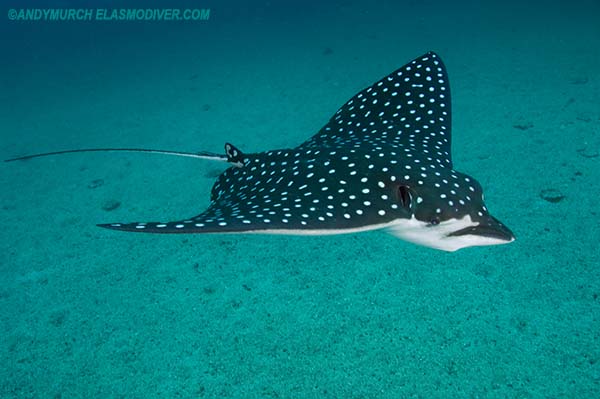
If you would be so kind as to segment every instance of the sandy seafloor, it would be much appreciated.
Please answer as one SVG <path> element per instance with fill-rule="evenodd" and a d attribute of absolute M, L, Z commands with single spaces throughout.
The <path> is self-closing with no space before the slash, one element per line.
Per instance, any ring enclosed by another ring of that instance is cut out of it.
<path fill-rule="evenodd" d="M 593 0 L 568 2 L 351 2 L 199 2 L 212 10 L 210 20 L 200 23 L 41 23 L 8 21 L 4 4 L 1 17 L 0 129 L 2 158 L 69 148 L 120 146 L 220 152 L 226 140 L 247 152 L 294 147 L 318 131 L 340 105 L 363 88 L 430 49 L 440 53 L 448 67 L 453 93 L 453 155 L 455 168 L 476 177 L 484 187 L 489 210 L 515 232 L 518 240 L 508 246 L 472 248 L 449 254 L 409 244 L 383 232 L 323 237 L 240 235 L 143 235 L 108 231 L 94 226 L 102 222 L 182 219 L 200 213 L 208 203 L 210 188 L 222 165 L 190 159 L 136 154 L 81 154 L 0 165 L 0 334 L 0 398 L 600 398 L 600 268 L 598 196 L 600 192 L 600 6 Z"/>

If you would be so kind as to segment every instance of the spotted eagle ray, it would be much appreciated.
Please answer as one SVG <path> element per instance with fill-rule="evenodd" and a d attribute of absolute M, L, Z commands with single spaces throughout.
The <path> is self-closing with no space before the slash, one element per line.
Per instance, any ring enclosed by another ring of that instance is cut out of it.
<path fill-rule="evenodd" d="M 212 189 L 208 208 L 199 215 L 180 221 L 160 222 L 112 223 L 97 226 L 115 230 L 152 233 L 257 233 L 311 235 L 338 234 L 383 229 L 404 240 L 445 251 L 455 251 L 461 248 L 509 243 L 515 239 L 511 231 L 489 213 L 485 205 L 481 186 L 474 178 L 453 169 L 451 154 L 451 99 L 447 73 L 441 58 L 433 52 L 428 52 L 358 93 L 341 107 L 318 133 L 295 148 L 245 154 L 230 143 L 225 143 L 225 155 L 203 152 L 195 153 L 161 150 L 115 148 L 70 150 L 19 157 L 8 161 L 74 152 L 107 151 L 129 151 L 158 153 L 224 161 L 231 165 L 218 178 Z"/>

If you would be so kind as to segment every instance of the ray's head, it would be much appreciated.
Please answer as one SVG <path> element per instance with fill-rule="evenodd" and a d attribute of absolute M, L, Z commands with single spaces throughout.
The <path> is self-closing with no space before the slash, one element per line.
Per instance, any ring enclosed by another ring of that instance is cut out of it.
<path fill-rule="evenodd" d="M 513 233 L 503 224 L 491 215 L 485 205 L 482 187 L 474 178 L 453 170 L 446 173 L 437 173 L 430 177 L 428 182 L 397 182 L 395 189 L 395 197 L 408 215 L 408 219 L 400 219 L 397 224 L 391 227 L 392 234 L 411 242 L 433 248 L 449 251 L 455 251 L 464 247 L 495 245 L 509 243 L 515 240 Z"/>

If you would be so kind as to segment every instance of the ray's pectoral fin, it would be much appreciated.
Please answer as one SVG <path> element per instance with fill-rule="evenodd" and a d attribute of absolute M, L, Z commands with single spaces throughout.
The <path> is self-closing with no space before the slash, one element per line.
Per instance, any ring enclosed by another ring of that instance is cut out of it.
<path fill-rule="evenodd" d="M 267 223 L 257 223 L 250 217 L 245 217 L 241 216 L 236 205 L 217 197 L 211 203 L 207 210 L 200 214 L 191 218 L 179 221 L 159 222 L 110 223 L 108 224 L 100 224 L 97 226 L 113 230 L 132 232 L 170 234 L 196 234 L 219 233 L 260 232 L 266 232 L 271 226 Z M 220 190 L 217 182 L 213 188 L 213 194 Z M 233 170 L 237 170 L 237 168 L 229 168 Z"/>
<path fill-rule="evenodd" d="M 248 159 L 245 154 L 231 143 L 226 143 L 224 147 L 227 162 L 233 165 L 219 176 L 211 191 L 211 202 L 208 208 L 202 213 L 189 219 L 165 222 L 142 222 L 97 224 L 98 227 L 121 231 L 169 234 L 190 234 L 240 232 L 252 230 L 247 220 L 233 217 L 239 216 L 235 202 L 227 195 L 232 187 L 231 181 L 244 174 L 244 167 Z M 225 216 L 232 218 L 230 222 L 225 222 Z"/>
<path fill-rule="evenodd" d="M 149 222 L 121 223 L 99 224 L 96 226 L 113 230 L 132 232 L 159 233 L 164 234 L 180 234 L 203 233 L 208 233 L 227 232 L 217 228 L 221 226 L 211 226 L 198 220 L 191 219 L 187 220 L 166 222 Z"/>

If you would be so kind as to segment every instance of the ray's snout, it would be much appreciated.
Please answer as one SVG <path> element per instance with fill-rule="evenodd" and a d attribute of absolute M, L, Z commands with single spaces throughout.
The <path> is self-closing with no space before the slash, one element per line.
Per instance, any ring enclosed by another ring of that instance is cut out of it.
<path fill-rule="evenodd" d="M 461 236 L 470 235 L 501 241 L 508 243 L 514 241 L 515 237 L 511 230 L 497 219 L 490 215 L 488 215 L 485 219 L 481 220 L 479 224 L 475 226 L 471 226 L 454 232 L 448 235 L 451 236 Z"/>
<path fill-rule="evenodd" d="M 491 222 L 489 228 L 489 233 L 491 238 L 495 238 L 507 241 L 507 242 L 511 242 L 515 240 L 515 237 L 512 231 L 502 223 L 494 217 L 490 216 Z"/>

